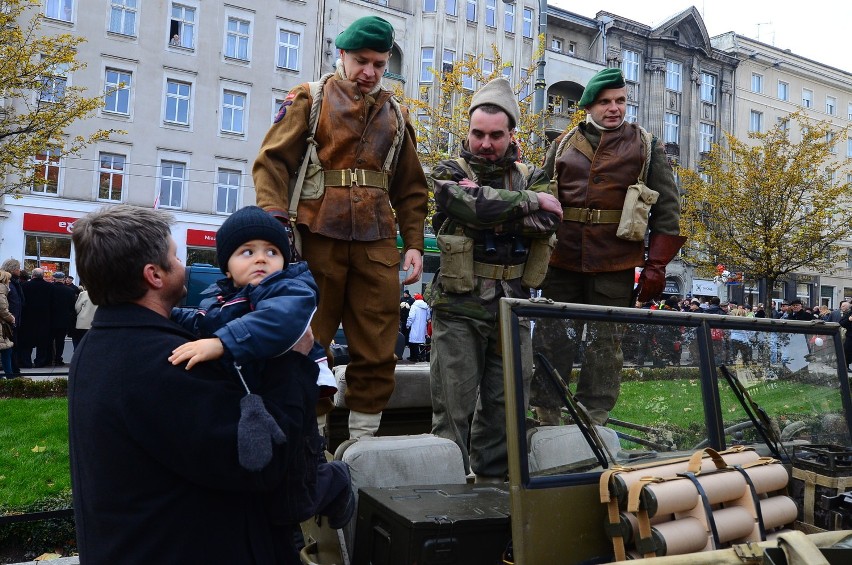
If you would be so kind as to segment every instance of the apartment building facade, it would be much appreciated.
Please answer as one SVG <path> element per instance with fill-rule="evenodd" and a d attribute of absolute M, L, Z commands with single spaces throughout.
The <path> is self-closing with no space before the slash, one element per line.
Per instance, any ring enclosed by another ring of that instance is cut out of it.
<path fill-rule="evenodd" d="M 50 78 L 55 83 L 87 87 L 89 97 L 109 92 L 104 105 L 92 118 L 77 121 L 65 132 L 69 137 L 105 128 L 126 131 L 89 147 L 77 156 L 59 157 L 57 150 L 49 148 L 34 157 L 45 179 L 17 198 L 4 197 L 0 256 L 20 258 L 27 270 L 36 266 L 75 273 L 70 235 L 74 220 L 104 205 L 118 202 L 170 210 L 177 220 L 173 230 L 180 257 L 189 263 L 214 261 L 215 231 L 230 211 L 255 202 L 250 169 L 262 139 L 289 87 L 319 76 L 321 35 L 316 32 L 325 13 L 315 3 L 298 0 L 239 0 L 234 3 L 210 3 L 197 0 L 44 0 L 39 8 L 45 17 L 41 32 L 46 35 L 70 33 L 87 39 L 78 49 L 78 59 L 88 64 L 83 70 Z"/>
<path fill-rule="evenodd" d="M 750 131 L 765 132 L 784 120 L 791 113 L 800 110 L 809 118 L 834 124 L 841 128 L 852 124 L 852 74 L 806 58 L 786 50 L 731 32 L 712 38 L 713 46 L 734 56 L 740 61 L 736 73 L 736 101 L 731 130 L 737 138 L 746 139 Z M 800 272 L 791 274 L 777 283 L 771 298 L 777 303 L 784 299 L 800 298 L 807 305 L 826 305 L 836 309 L 843 298 L 852 296 L 852 242 L 844 242 L 849 248 L 849 258 L 832 273 Z M 841 161 L 852 158 L 852 139 L 836 139 L 836 160 Z M 755 301 L 759 291 L 758 281 L 747 281 L 743 289 L 745 301 Z M 799 132 L 790 132 L 794 142 Z M 846 181 L 852 182 L 852 176 L 847 176 Z"/>

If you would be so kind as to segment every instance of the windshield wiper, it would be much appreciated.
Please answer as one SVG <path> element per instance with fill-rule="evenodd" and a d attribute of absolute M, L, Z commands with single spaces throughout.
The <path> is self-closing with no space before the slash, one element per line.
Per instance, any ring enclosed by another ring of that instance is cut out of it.
<path fill-rule="evenodd" d="M 754 426 L 776 458 L 782 461 L 781 452 L 782 449 L 788 461 L 789 455 L 784 448 L 779 436 L 774 429 L 767 413 L 759 404 L 752 399 L 747 391 L 740 381 L 735 377 L 725 365 L 720 365 L 719 369 L 727 381 L 732 390 Z"/>

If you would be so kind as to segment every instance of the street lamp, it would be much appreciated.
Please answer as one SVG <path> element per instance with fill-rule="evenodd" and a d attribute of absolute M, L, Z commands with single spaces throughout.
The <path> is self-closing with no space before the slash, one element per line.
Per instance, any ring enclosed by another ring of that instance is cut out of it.
<path fill-rule="evenodd" d="M 546 84 L 544 70 L 546 64 L 545 57 L 546 45 L 542 47 L 541 55 L 537 63 L 537 67 L 534 85 L 535 91 L 533 101 L 533 112 L 542 115 L 545 107 L 545 92 Z M 547 0 L 539 0 L 539 24 L 538 35 L 543 38 L 542 41 L 546 42 L 547 18 Z M 510 4 L 515 4 L 515 0 L 503 0 L 503 3 Z"/>

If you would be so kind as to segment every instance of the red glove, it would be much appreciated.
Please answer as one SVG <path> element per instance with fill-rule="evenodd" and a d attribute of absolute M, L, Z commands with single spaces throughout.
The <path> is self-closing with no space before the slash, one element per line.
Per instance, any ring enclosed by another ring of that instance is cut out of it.
<path fill-rule="evenodd" d="M 686 237 L 655 233 L 650 236 L 648 255 L 645 266 L 641 274 L 636 288 L 637 300 L 644 303 L 660 295 L 665 287 L 665 272 L 667 264 L 671 261 L 686 241 Z"/>

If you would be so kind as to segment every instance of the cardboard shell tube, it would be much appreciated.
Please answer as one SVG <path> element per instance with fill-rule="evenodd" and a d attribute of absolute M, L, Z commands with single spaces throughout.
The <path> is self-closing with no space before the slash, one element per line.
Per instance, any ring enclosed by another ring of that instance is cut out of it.
<path fill-rule="evenodd" d="M 625 543 L 629 544 L 639 536 L 639 525 L 638 520 L 634 514 L 626 512 L 620 512 L 620 521 L 619 528 Z M 661 523 L 672 520 L 672 516 L 667 514 L 661 514 L 656 516 L 650 517 L 649 522 L 652 526 Z"/>
<path fill-rule="evenodd" d="M 627 497 L 630 486 L 644 477 L 650 476 L 668 478 L 675 476 L 686 471 L 688 466 L 688 461 L 680 461 L 676 463 L 659 465 L 616 474 L 611 477 L 610 492 L 621 500 Z M 740 452 L 724 453 L 723 458 L 728 465 L 743 465 L 758 460 L 760 456 L 754 450 L 745 450 Z M 709 456 L 702 458 L 703 476 L 715 468 Z"/>
<path fill-rule="evenodd" d="M 768 530 L 776 528 L 780 526 L 792 523 L 797 518 L 798 509 L 796 503 L 790 498 L 786 496 L 776 496 L 760 500 L 761 513 L 763 518 L 764 528 Z"/>
<path fill-rule="evenodd" d="M 789 479 L 788 471 L 779 463 L 762 465 L 751 467 L 744 469 L 749 476 L 753 484 L 757 494 L 763 494 L 783 489 L 787 486 Z"/>
<path fill-rule="evenodd" d="M 660 549 L 656 554 L 660 555 L 677 555 L 696 552 L 704 549 L 707 543 L 707 532 L 703 523 L 695 518 L 690 517 L 679 520 L 665 522 L 652 527 L 652 534 Z"/>
<path fill-rule="evenodd" d="M 642 505 L 648 512 L 649 516 L 672 513 L 683 512 L 691 509 L 700 502 L 699 494 L 691 481 L 684 479 L 655 483 L 650 483 L 645 486 L 641 496 Z M 732 501 L 741 498 L 746 492 L 747 485 L 744 478 L 740 473 L 732 472 L 716 473 L 698 476 L 698 480 L 704 490 L 708 500 L 711 505 Z"/>
<path fill-rule="evenodd" d="M 754 528 L 754 520 L 751 514 L 746 508 L 739 506 L 734 506 L 713 511 L 713 517 L 715 521 L 720 543 L 724 543 L 749 536 L 752 532 Z"/>

